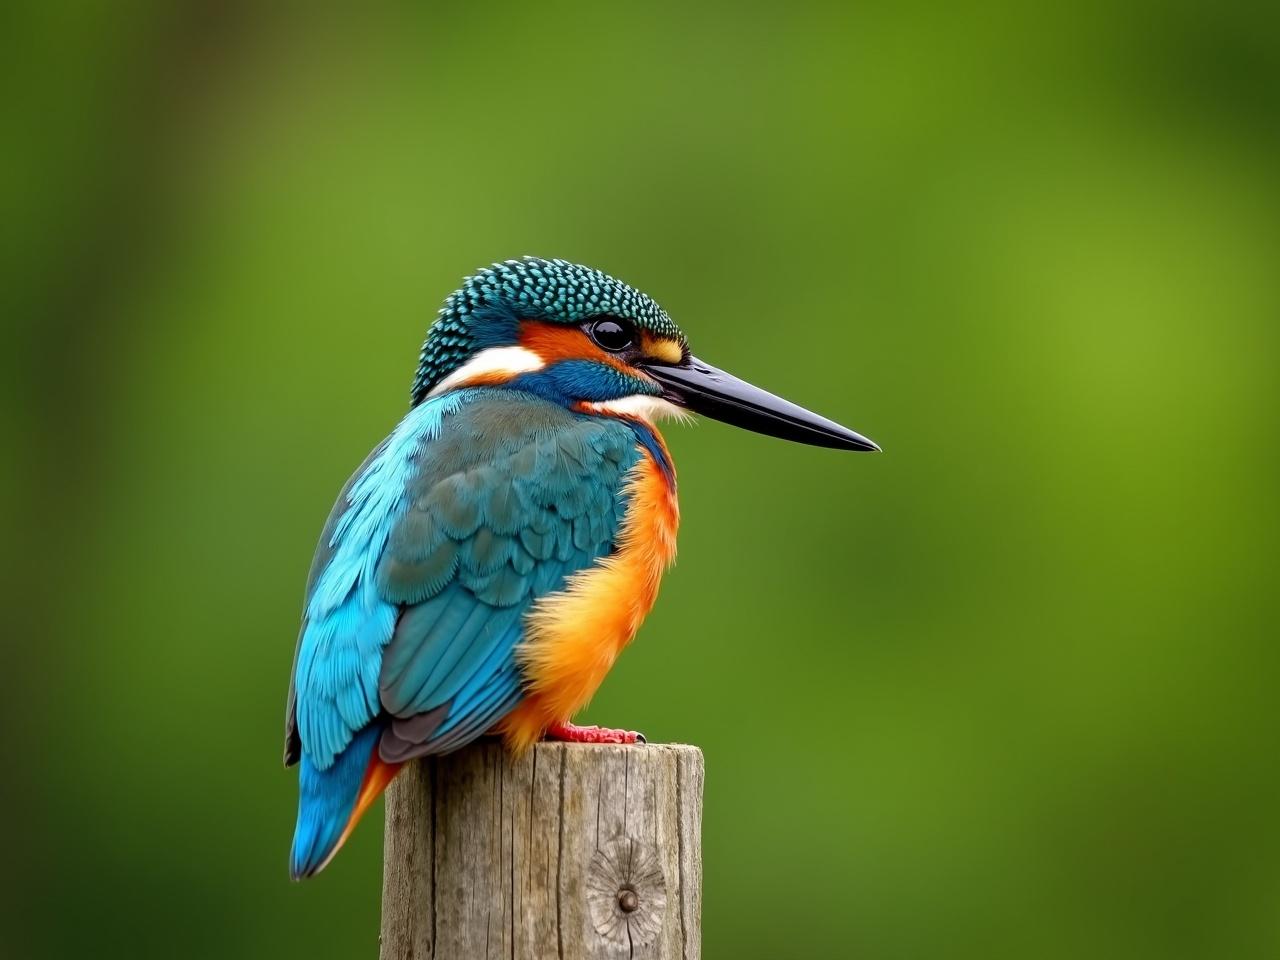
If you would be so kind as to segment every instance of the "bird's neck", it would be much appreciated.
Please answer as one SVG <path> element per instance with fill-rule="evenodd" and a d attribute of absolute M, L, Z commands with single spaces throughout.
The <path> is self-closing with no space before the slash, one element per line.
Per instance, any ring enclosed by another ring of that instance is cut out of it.
<path fill-rule="evenodd" d="M 676 486 L 676 475 L 675 466 L 664 439 L 653 420 L 637 415 L 593 409 L 586 409 L 580 404 L 576 409 L 580 412 L 591 416 L 611 418 L 625 423 L 636 435 L 639 445 L 649 454 L 660 469 L 673 494 Z"/>

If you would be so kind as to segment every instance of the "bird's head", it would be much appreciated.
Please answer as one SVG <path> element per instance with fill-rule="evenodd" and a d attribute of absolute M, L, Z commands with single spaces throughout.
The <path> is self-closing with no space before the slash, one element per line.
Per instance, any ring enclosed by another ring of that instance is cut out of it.
<path fill-rule="evenodd" d="M 685 335 L 661 307 L 643 293 L 599 271 L 560 260 L 529 258 L 503 262 L 478 272 L 446 300 L 423 345 L 412 393 L 413 404 L 450 390 L 474 386 L 506 386 L 525 390 L 582 411 L 636 417 L 647 421 L 688 410 L 772 436 L 833 448 L 872 451 L 880 448 L 857 433 L 706 364 L 691 355 Z"/>

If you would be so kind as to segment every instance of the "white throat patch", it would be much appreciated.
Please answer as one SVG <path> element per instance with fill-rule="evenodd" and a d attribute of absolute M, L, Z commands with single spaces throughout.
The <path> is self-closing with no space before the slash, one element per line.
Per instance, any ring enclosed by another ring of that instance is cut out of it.
<path fill-rule="evenodd" d="M 640 394 L 636 394 L 608 401 L 582 404 L 585 409 L 601 413 L 633 417 L 651 424 L 665 418 L 684 420 L 692 419 L 691 415 L 683 409 L 662 398 Z"/>

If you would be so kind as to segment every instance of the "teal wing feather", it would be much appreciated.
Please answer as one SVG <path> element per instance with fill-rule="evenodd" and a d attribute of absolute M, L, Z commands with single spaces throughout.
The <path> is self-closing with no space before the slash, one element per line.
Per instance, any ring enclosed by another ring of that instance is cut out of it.
<path fill-rule="evenodd" d="M 536 598 L 559 588 L 567 576 L 611 552 L 625 507 L 624 478 L 639 456 L 633 431 L 620 421 L 578 415 L 556 404 L 516 391 L 477 389 L 447 394 L 419 405 L 358 471 L 335 508 L 314 562 L 287 713 L 286 762 L 301 757 L 321 772 L 331 766 L 357 733 L 375 722 L 385 725 L 379 750 L 388 762 L 453 749 L 483 733 L 518 703 L 522 684 L 513 652 L 523 635 L 523 616 Z"/>
<path fill-rule="evenodd" d="M 394 523 L 407 507 L 404 493 L 424 449 L 441 435 L 444 423 L 467 399 L 461 393 L 432 398 L 415 407 L 370 455 L 342 490 L 322 533 L 308 579 L 303 618 L 294 659 L 286 716 L 285 765 L 303 761 L 304 780 L 309 766 L 318 774 L 330 770 L 356 734 L 381 713 L 377 689 L 382 650 L 394 630 L 398 610 L 378 594 L 373 574 Z M 351 776 L 359 777 L 361 766 Z"/>

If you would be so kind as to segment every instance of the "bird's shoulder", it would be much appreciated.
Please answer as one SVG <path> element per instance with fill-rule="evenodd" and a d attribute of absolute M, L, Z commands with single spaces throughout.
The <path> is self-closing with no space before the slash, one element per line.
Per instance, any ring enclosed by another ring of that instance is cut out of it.
<path fill-rule="evenodd" d="M 340 547 L 384 547 L 378 528 L 388 531 L 408 512 L 430 508 L 446 520 L 453 509 L 467 513 L 479 510 L 478 495 L 516 485 L 545 506 L 550 498 L 587 479 L 605 487 L 639 458 L 636 432 L 622 421 L 577 413 L 536 395 L 509 389 L 475 388 L 430 398 L 410 411 L 391 433 L 372 450 L 343 487 L 324 525 L 308 576 L 306 594 L 310 602 L 321 578 L 333 565 Z M 454 530 L 470 526 L 458 519 Z M 566 504 L 571 517 L 574 504 Z"/>
<path fill-rule="evenodd" d="M 435 594 L 451 580 L 459 580 L 479 598 L 500 607 L 525 600 L 528 592 L 548 589 L 534 568 L 547 560 L 559 565 L 588 562 L 609 549 L 625 508 L 624 480 L 641 455 L 635 433 L 625 423 L 575 413 L 548 401 L 511 391 L 497 390 L 482 394 L 459 408 L 418 456 L 414 471 L 405 483 L 403 509 L 393 523 L 377 572 L 380 595 L 395 603 L 416 603 Z M 505 583 L 509 589 L 493 589 L 492 583 Z"/>

